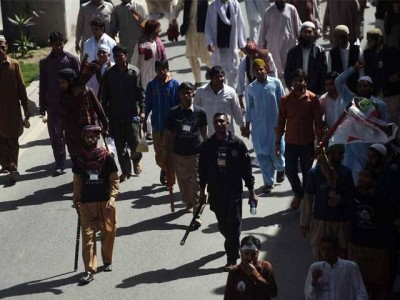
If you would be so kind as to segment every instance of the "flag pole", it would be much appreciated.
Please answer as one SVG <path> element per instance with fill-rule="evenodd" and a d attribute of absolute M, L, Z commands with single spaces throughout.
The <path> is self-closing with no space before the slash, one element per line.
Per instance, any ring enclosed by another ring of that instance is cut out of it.
<path fill-rule="evenodd" d="M 322 140 L 319 144 L 318 144 L 313 156 L 312 160 L 315 160 L 320 154 L 322 150 L 328 143 L 330 139 L 333 135 L 339 126 L 344 120 L 347 115 L 347 107 L 346 110 L 343 111 L 335 123 L 329 130 L 325 137 Z"/>

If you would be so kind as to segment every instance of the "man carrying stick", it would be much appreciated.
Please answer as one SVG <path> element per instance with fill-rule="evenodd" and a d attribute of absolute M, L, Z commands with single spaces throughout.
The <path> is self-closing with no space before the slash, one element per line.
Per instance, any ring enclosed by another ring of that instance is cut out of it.
<path fill-rule="evenodd" d="M 82 252 L 85 268 L 85 273 L 80 280 L 81 284 L 86 284 L 93 280 L 93 275 L 97 270 L 96 247 L 96 232 L 101 230 L 101 252 L 104 265 L 104 271 L 112 271 L 112 255 L 116 231 L 116 220 L 115 201 L 119 191 L 119 185 L 118 170 L 113 158 L 105 148 L 97 147 L 97 143 L 100 137 L 101 128 L 94 125 L 89 125 L 84 127 L 82 131 L 83 147 L 74 164 L 73 169 L 74 176 L 73 179 L 73 200 L 81 221 L 82 235 Z"/>
<path fill-rule="evenodd" d="M 197 166 L 198 162 L 198 155 L 201 143 L 207 137 L 207 119 L 205 110 L 197 105 L 193 105 L 194 87 L 190 82 L 182 82 L 179 87 L 179 96 L 181 101 L 180 105 L 171 108 L 168 115 L 163 138 L 162 149 L 162 162 L 165 167 L 172 158 L 176 174 L 179 188 L 181 193 L 181 197 L 186 206 L 186 212 L 191 213 L 193 212 L 198 203 L 198 196 L 199 190 Z M 199 217 L 196 222 L 197 226 L 202 225 Z"/>

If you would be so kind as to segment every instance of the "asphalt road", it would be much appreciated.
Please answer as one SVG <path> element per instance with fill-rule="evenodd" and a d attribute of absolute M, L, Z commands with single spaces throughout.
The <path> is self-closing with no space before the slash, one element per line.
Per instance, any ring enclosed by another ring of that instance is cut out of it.
<path fill-rule="evenodd" d="M 190 234 L 183 247 L 179 243 L 191 218 L 190 214 L 184 213 L 176 185 L 174 193 L 177 208 L 175 213 L 170 213 L 168 191 L 158 183 L 159 169 L 155 166 L 153 148 L 143 156 L 144 170 L 140 176 L 132 178 L 122 184 L 117 204 L 118 228 L 114 252 L 113 273 L 104 273 L 100 269 L 93 282 L 83 287 L 77 285 L 83 269 L 81 257 L 78 272 L 73 272 L 74 253 L 77 216 L 72 206 L 72 175 L 69 161 L 66 174 L 58 177 L 51 177 L 53 170 L 53 157 L 46 127 L 38 116 L 31 119 L 31 127 L 21 138 L 20 164 L 21 180 L 14 186 L 8 186 L 8 176 L 0 175 L 0 255 L 2 266 L 0 278 L 0 298 L 39 299 L 61 298 L 66 299 L 208 299 L 222 299 L 227 274 L 222 268 L 226 262 L 223 250 L 223 239 L 217 229 L 215 216 L 207 207 L 203 215 L 203 226 L 197 231 Z M 279 291 L 277 299 L 290 300 L 303 299 L 302 292 L 306 274 L 312 260 L 309 241 L 300 236 L 298 224 L 299 212 L 288 209 L 292 196 L 289 184 L 286 180 L 282 185 L 277 185 L 269 195 L 260 195 L 257 216 L 250 215 L 246 199 L 243 208 L 243 235 L 254 234 L 262 240 L 262 250 L 259 258 L 269 260 L 274 268 Z M 184 43 L 181 38 L 176 44 L 165 42 L 173 76 L 180 81 L 194 81 L 190 68 L 184 54 Z M 373 21 L 373 7 L 366 10 L 366 31 Z M 257 189 L 262 186 L 261 170 L 254 168 Z M 37 90 L 31 86 L 31 99 L 37 102 Z M 163 19 L 163 29 L 167 25 Z M 252 144 L 247 140 L 250 150 Z"/>

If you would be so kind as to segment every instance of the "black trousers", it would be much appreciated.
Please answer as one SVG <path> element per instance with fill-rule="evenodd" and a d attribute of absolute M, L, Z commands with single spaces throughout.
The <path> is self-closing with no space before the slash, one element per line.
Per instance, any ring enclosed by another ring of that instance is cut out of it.
<path fill-rule="evenodd" d="M 220 232 L 224 237 L 225 241 L 224 245 L 228 263 L 236 264 L 238 258 L 240 242 L 240 238 L 242 222 L 242 193 L 233 195 L 226 194 L 213 197 L 213 195 L 209 195 L 209 201 L 211 210 L 213 210 L 216 216 L 218 223 L 218 228 Z"/>
<path fill-rule="evenodd" d="M 285 172 L 295 196 L 299 198 L 303 198 L 304 193 L 304 189 L 307 176 L 311 168 L 313 163 L 312 159 L 314 152 L 314 144 L 313 143 L 306 145 L 302 145 L 286 144 L 285 151 Z M 300 162 L 302 177 L 303 184 L 302 185 L 298 173 L 298 163 Z"/>
<path fill-rule="evenodd" d="M 114 118 L 110 120 L 111 134 L 114 139 L 117 152 L 118 160 L 121 168 L 121 172 L 125 174 L 131 174 L 132 166 L 131 159 L 135 161 L 139 161 L 142 157 L 142 153 L 135 152 L 141 137 L 141 133 L 140 124 L 135 122 L 128 121 L 124 121 Z M 129 155 L 128 149 L 132 152 Z"/>

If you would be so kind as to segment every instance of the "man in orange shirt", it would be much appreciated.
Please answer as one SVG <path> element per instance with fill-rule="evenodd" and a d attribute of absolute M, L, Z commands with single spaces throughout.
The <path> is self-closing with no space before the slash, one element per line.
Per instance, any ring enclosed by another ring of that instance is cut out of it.
<path fill-rule="evenodd" d="M 297 209 L 299 206 L 304 193 L 304 188 L 306 177 L 312 165 L 312 159 L 314 152 L 314 141 L 316 136 L 318 143 L 321 139 L 322 131 L 322 110 L 318 99 L 315 94 L 307 89 L 307 73 L 299 68 L 293 72 L 292 79 L 293 90 L 281 98 L 279 110 L 278 122 L 276 132 L 276 140 L 275 149 L 278 155 L 281 151 L 280 142 L 284 132 L 286 145 L 285 150 L 285 161 L 286 163 L 285 172 L 295 195 L 291 204 L 292 208 Z M 302 185 L 298 174 L 298 162 L 300 161 L 303 183 Z"/>

